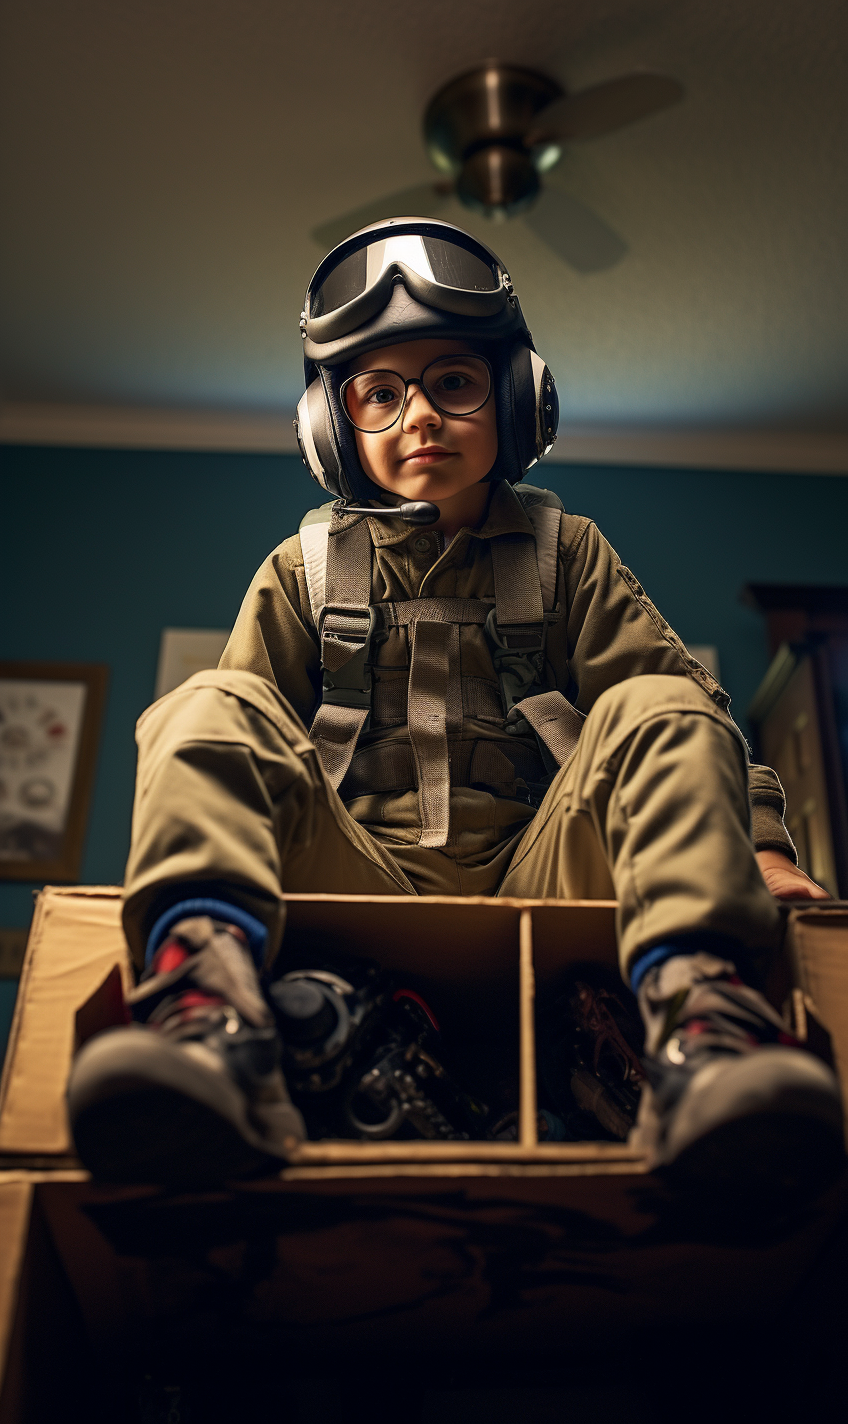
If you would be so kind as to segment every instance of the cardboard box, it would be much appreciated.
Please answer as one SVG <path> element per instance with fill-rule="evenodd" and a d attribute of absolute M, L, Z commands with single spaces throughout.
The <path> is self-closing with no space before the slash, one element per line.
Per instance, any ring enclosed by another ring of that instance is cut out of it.
<path fill-rule="evenodd" d="M 709 1238 L 679 1210 L 626 1143 L 537 1143 L 534 993 L 550 991 L 567 967 L 583 961 L 616 964 L 613 902 L 532 902 L 515 900 L 291 895 L 284 953 L 295 964 L 303 946 L 363 954 L 413 974 L 451 1012 L 500 1024 L 514 1054 L 519 1103 L 518 1142 L 308 1142 L 278 1175 L 217 1192 L 175 1196 L 154 1189 L 95 1186 L 75 1161 L 64 1111 L 64 1088 L 73 1048 L 75 1014 L 116 964 L 127 985 L 132 973 L 120 926 L 119 889 L 47 889 L 38 899 L 0 1094 L 0 1355 L 6 1364 L 0 1422 L 54 1417 L 51 1380 L 77 1372 L 82 1393 L 138 1370 L 145 1353 L 195 1338 L 204 1320 L 207 1342 L 224 1330 L 227 1352 L 253 1349 L 258 1334 L 273 1352 L 296 1350 L 299 1360 L 349 1359 L 375 1347 L 399 1356 L 457 1351 L 516 1357 L 560 1348 L 564 1327 L 572 1344 L 644 1329 L 694 1328 L 785 1313 L 817 1258 L 824 1258 L 844 1205 L 841 1185 L 799 1219 L 758 1241 Z M 786 954 L 775 970 L 774 989 L 813 1048 L 828 1053 L 828 1032 L 848 1101 L 848 905 L 824 905 L 793 911 Z"/>

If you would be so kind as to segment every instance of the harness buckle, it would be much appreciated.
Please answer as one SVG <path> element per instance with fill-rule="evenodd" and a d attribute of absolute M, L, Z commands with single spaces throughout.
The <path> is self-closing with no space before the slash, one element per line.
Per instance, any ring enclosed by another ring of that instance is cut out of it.
<path fill-rule="evenodd" d="M 326 605 L 321 612 L 319 629 L 322 651 L 323 703 L 371 710 L 372 680 L 371 660 L 372 645 L 378 625 L 377 607 L 358 608 L 341 605 Z M 324 662 L 324 643 L 359 644 L 353 654 L 337 668 L 329 670 Z M 362 731 L 367 729 L 367 719 Z"/>
<path fill-rule="evenodd" d="M 487 616 L 485 627 L 504 705 L 504 713 L 508 717 L 513 707 L 532 693 L 533 688 L 541 690 L 543 684 L 547 618 L 542 623 L 521 625 L 509 630 L 502 630 L 497 623 L 495 605 Z M 518 724 L 514 719 L 508 730 L 526 734 L 530 729 L 522 720 Z"/>

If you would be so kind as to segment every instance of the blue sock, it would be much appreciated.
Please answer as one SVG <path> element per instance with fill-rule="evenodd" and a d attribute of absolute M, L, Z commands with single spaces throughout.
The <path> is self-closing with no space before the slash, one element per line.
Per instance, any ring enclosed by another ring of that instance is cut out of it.
<path fill-rule="evenodd" d="M 171 906 L 155 921 L 148 938 L 145 957 L 145 967 L 149 967 L 168 930 L 181 919 L 203 915 L 235 925 L 244 932 L 257 968 L 261 969 L 267 935 L 266 927 L 253 916 L 235 904 L 215 898 L 193 897 L 179 902 Z"/>
<path fill-rule="evenodd" d="M 688 934 L 646 950 L 633 961 L 629 971 L 631 989 L 636 995 L 648 970 L 675 957 L 689 956 L 702 952 L 710 953 L 733 964 L 735 969 L 743 967 L 747 958 L 747 952 L 741 944 L 722 934 L 701 931 Z M 748 981 L 750 974 L 743 969 L 743 977 Z"/>
<path fill-rule="evenodd" d="M 655 946 L 641 954 L 634 962 L 630 970 L 630 985 L 633 993 L 638 994 L 641 983 L 649 969 L 681 954 L 690 954 L 696 951 L 683 945 L 672 942 Z"/>

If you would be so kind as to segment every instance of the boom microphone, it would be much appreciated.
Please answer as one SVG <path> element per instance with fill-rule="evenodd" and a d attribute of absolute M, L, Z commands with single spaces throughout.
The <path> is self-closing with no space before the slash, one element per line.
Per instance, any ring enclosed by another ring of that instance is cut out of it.
<path fill-rule="evenodd" d="M 433 503 L 425 501 L 410 501 L 395 507 L 377 507 L 342 504 L 341 513 L 362 514 L 379 518 L 399 518 L 403 521 L 415 526 L 424 526 L 434 524 L 440 517 L 439 507 Z"/>

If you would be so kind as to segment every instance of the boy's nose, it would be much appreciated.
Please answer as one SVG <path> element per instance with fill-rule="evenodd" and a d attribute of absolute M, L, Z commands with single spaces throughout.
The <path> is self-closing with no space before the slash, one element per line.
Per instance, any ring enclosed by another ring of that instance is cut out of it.
<path fill-rule="evenodd" d="M 404 431 L 410 432 L 423 428 L 439 428 L 442 422 L 439 413 L 430 402 L 421 386 L 417 384 L 409 386 L 407 401 L 403 417 L 402 427 Z"/>

